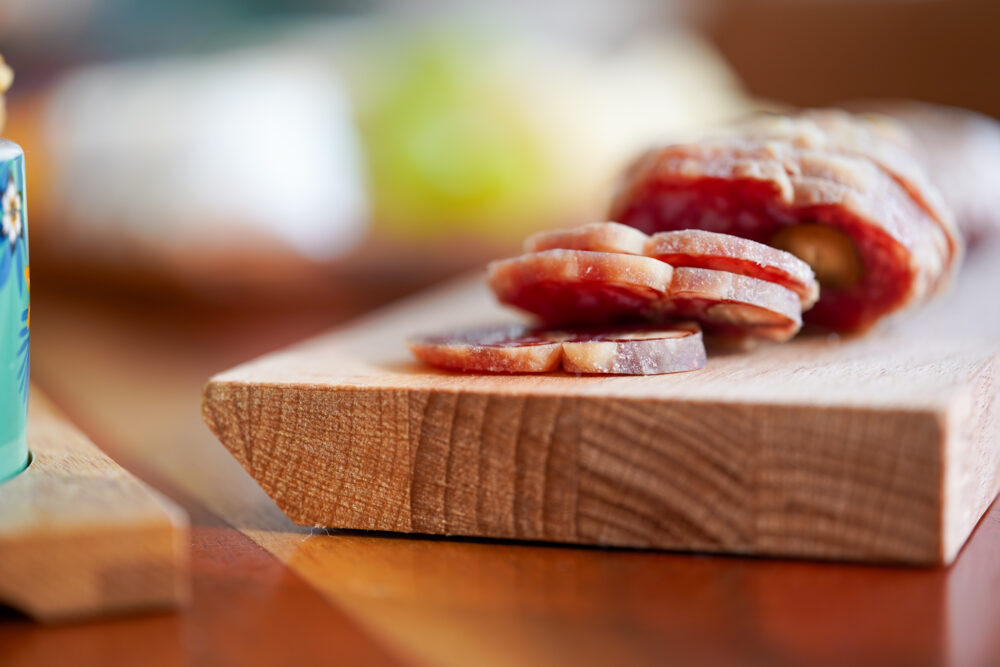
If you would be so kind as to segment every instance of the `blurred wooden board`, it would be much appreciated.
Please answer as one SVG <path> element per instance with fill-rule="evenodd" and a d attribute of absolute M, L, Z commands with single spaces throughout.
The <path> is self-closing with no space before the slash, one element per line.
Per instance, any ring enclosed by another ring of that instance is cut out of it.
<path fill-rule="evenodd" d="M 188 525 L 186 515 L 171 502 L 131 475 L 100 451 L 55 409 L 39 391 L 31 390 L 27 441 L 34 460 L 25 471 L 0 485 L 0 601 L 38 619 L 48 621 L 143 609 L 171 608 L 183 603 L 188 597 Z"/>
<path fill-rule="evenodd" d="M 719 552 L 928 564 L 951 562 L 1000 486 L 1000 442 L 997 431 L 1000 315 L 992 293 L 1000 281 L 1000 250 L 974 256 L 951 296 L 872 335 L 850 341 L 811 337 L 746 353 L 711 357 L 705 371 L 659 377 L 486 376 L 439 373 L 412 363 L 402 341 L 406 335 L 511 317 L 495 305 L 478 277 L 421 295 L 343 329 L 212 377 L 203 394 L 203 417 L 213 432 L 290 518 L 303 525 Z"/>

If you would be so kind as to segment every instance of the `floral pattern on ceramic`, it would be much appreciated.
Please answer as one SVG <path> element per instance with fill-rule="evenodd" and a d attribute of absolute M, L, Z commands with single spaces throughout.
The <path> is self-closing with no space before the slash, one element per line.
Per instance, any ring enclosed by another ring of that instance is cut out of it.
<path fill-rule="evenodd" d="M 5 140 L 0 140 L 0 481 L 21 471 L 27 463 L 28 455 L 25 437 L 26 416 L 30 379 L 30 325 L 28 243 L 23 154 L 17 145 Z"/>
<path fill-rule="evenodd" d="M 7 238 L 12 250 L 16 247 L 17 242 L 21 238 L 23 229 L 23 195 L 16 180 L 14 170 L 9 170 L 6 187 L 0 200 L 2 204 L 2 228 L 3 236 Z"/>

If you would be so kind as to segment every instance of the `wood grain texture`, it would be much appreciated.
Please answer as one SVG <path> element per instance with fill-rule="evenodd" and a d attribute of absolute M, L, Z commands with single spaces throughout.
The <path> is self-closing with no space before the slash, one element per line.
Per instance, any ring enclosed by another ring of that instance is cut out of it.
<path fill-rule="evenodd" d="M 121 468 L 99 450 L 57 411 L 39 391 L 32 389 L 27 440 L 34 460 L 26 471 L 0 485 L 0 600 L 36 618 L 47 621 L 140 609 L 176 607 L 188 597 L 188 519 L 180 509 Z"/>
<path fill-rule="evenodd" d="M 705 371 L 659 377 L 488 376 L 440 373 L 409 362 L 402 340 L 408 334 L 507 318 L 476 279 L 446 287 L 365 319 L 361 323 L 214 376 L 204 390 L 203 417 L 225 446 L 295 522 L 306 525 L 641 547 L 931 564 L 951 561 L 997 492 L 1000 481 L 1000 448 L 996 425 L 1000 313 L 989 307 L 991 287 L 1000 281 L 1000 270 L 983 260 L 967 269 L 955 295 L 867 337 L 849 340 L 808 337 L 790 344 L 711 358 Z"/>

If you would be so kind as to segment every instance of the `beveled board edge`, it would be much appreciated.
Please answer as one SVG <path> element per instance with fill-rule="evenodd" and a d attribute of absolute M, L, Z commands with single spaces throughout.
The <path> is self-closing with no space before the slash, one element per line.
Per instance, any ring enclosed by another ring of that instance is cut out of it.
<path fill-rule="evenodd" d="M 302 384 L 259 384 L 212 380 L 204 387 L 203 416 L 211 431 L 295 523 L 341 528 L 711 552 L 929 565 L 951 562 L 973 525 L 946 525 L 945 507 L 963 503 L 962 498 L 946 499 L 944 494 L 962 492 L 946 485 L 952 423 L 945 411 L 666 401 L 622 398 L 486 395 L 469 392 L 359 388 Z"/>
<path fill-rule="evenodd" d="M 955 558 L 980 520 L 1000 491 L 1000 355 L 996 355 L 969 384 L 966 390 L 952 400 L 946 414 L 945 488 L 942 518 L 944 529 L 944 560 L 949 563 Z"/>

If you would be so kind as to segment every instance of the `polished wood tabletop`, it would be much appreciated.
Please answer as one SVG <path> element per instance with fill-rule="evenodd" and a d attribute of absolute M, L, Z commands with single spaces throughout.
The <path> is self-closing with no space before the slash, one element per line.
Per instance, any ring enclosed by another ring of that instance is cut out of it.
<path fill-rule="evenodd" d="M 182 505 L 192 515 L 193 601 L 185 610 L 45 627 L 7 612 L 0 621 L 0 664 L 10 666 L 50 664 L 256 665 L 289 664 L 523 665 L 767 664 L 1000 665 L 1000 505 L 993 505 L 952 567 L 930 569 L 590 548 L 331 531 L 298 527 L 289 522 L 211 435 L 200 419 L 200 390 L 208 377 L 237 363 L 335 326 L 399 294 L 404 288 L 366 291 L 347 284 L 321 301 L 296 299 L 205 302 L 176 295 L 117 294 L 84 286 L 50 285 L 34 275 L 33 378 L 106 453 Z"/>

